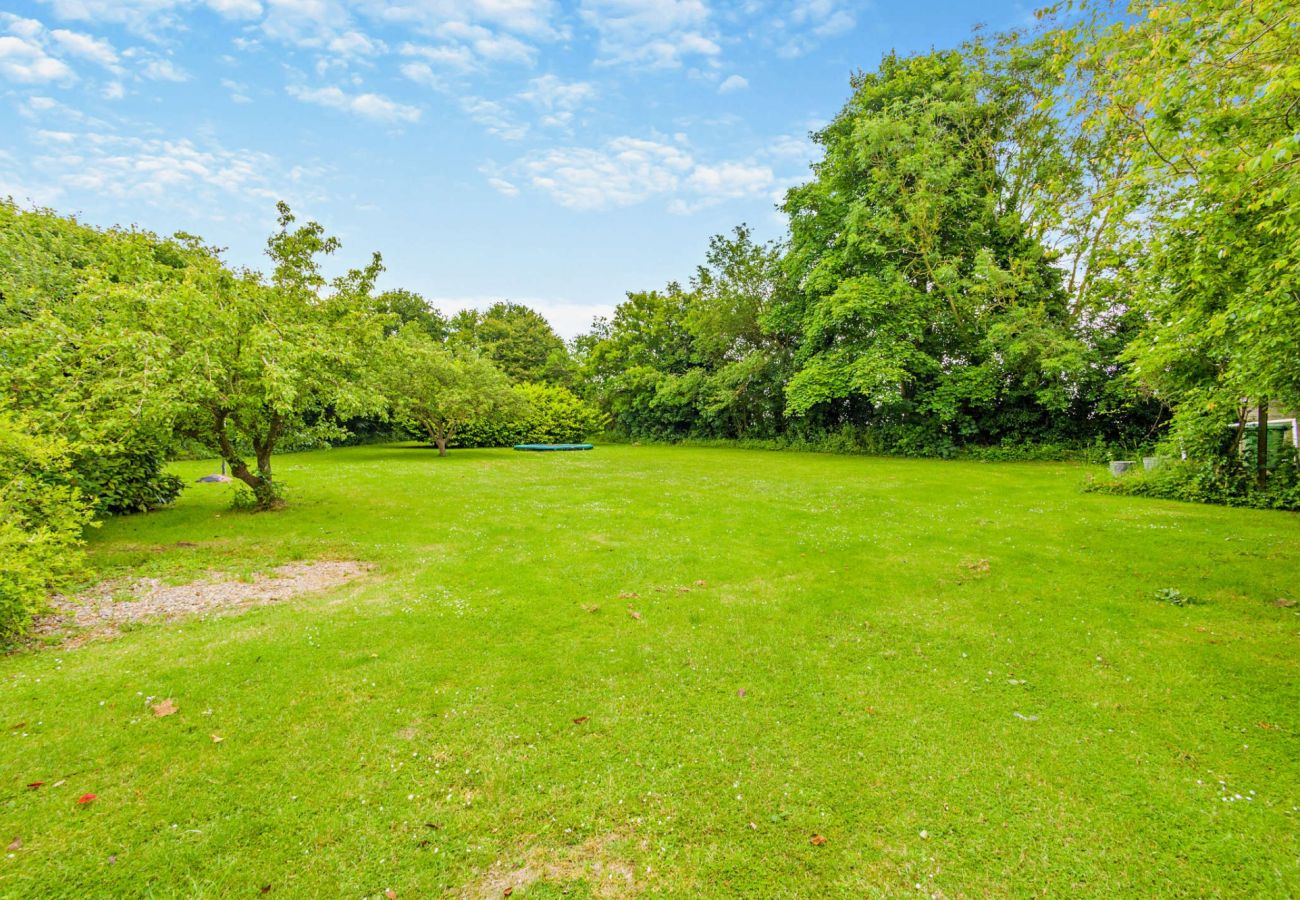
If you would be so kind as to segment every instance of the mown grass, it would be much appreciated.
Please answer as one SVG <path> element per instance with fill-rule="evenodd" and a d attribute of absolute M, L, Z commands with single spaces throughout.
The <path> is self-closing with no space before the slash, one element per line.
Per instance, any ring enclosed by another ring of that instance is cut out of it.
<path fill-rule="evenodd" d="M 0 838 L 22 840 L 0 863 L 0 893 L 11 896 L 271 896 L 502 896 L 674 895 L 702 896 L 1295 894 L 1299 889 L 1300 616 L 1272 602 L 1300 591 L 1300 523 L 1293 515 L 1081 494 L 1077 466 L 912 461 L 712 449 L 605 447 L 581 455 L 381 448 L 298 454 L 279 461 L 292 506 L 274 514 L 230 513 L 227 488 L 196 484 L 172 510 L 108 522 L 90 538 L 98 572 L 190 577 L 209 568 L 251 573 L 294 558 L 343 557 L 375 562 L 373 578 L 322 595 L 225 617 L 135 628 L 115 639 L 0 659 L 0 769 L 4 774 Z M 1154 599 L 1166 587 L 1198 600 L 1181 608 Z M 180 713 L 155 719 L 147 704 L 174 697 Z M 190 481 L 211 467 L 189 462 L 175 468 Z"/>

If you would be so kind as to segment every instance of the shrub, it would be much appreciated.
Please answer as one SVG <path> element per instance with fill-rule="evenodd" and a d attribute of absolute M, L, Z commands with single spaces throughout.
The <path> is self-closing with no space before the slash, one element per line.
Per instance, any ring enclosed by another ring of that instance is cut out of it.
<path fill-rule="evenodd" d="M 49 592 L 63 583 L 79 567 L 81 535 L 92 514 L 92 507 L 76 488 L 57 476 L 66 474 L 69 463 L 66 449 L 58 443 L 31 437 L 6 413 L 0 409 L 0 643 L 8 643 L 26 631 L 32 616 L 41 609 Z"/>
<path fill-rule="evenodd" d="M 1259 489 L 1252 473 L 1234 457 L 1228 456 L 1202 460 L 1168 460 L 1152 471 L 1134 471 L 1120 477 L 1088 478 L 1083 485 L 1083 491 L 1120 495 L 1137 496 L 1244 507 L 1300 511 L 1300 469 L 1295 451 L 1291 450 L 1271 473 L 1267 487 Z"/>
<path fill-rule="evenodd" d="M 525 403 L 525 412 L 517 416 L 472 423 L 460 431 L 453 443 L 461 447 L 490 447 L 511 446 L 521 443 L 571 443 L 581 441 L 605 428 L 606 416 L 565 388 L 548 385 L 526 383 L 514 387 Z"/>

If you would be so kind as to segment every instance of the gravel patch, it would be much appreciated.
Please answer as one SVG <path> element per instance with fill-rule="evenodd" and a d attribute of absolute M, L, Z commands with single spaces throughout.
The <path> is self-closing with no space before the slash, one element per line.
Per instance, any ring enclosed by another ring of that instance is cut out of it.
<path fill-rule="evenodd" d="M 223 578 L 217 574 L 187 584 L 169 585 L 156 578 L 118 579 L 102 582 L 86 593 L 75 597 L 56 596 L 52 602 L 53 611 L 35 619 L 32 634 L 39 638 L 68 634 L 78 644 L 91 636 L 117 632 L 126 624 L 148 621 L 165 621 L 192 616 L 226 612 L 245 607 L 286 601 L 295 597 L 332 588 L 362 577 L 371 571 L 370 565 L 353 561 L 327 561 L 288 563 L 249 580 Z"/>

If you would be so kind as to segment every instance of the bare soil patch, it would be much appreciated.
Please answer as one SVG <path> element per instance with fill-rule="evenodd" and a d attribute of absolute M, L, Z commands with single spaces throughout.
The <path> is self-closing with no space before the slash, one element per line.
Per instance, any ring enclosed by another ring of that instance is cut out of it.
<path fill-rule="evenodd" d="M 326 560 L 286 564 L 250 579 L 238 579 L 213 573 L 206 578 L 179 585 L 169 585 L 156 578 L 114 579 L 102 582 L 84 594 L 74 597 L 54 597 L 52 611 L 36 619 L 32 631 L 37 638 L 67 636 L 67 643 L 81 643 L 93 636 L 116 633 L 126 625 L 148 621 L 165 621 L 197 615 L 218 614 L 246 607 L 286 601 L 295 597 L 332 588 L 365 576 L 373 567 L 355 561 Z"/>
<path fill-rule="evenodd" d="M 615 833 L 592 838 L 579 845 L 566 848 L 534 848 L 508 861 L 498 861 L 479 878 L 453 892 L 456 897 L 468 898 L 498 898 L 512 894 L 538 881 L 562 884 L 575 881 L 584 882 L 596 897 L 607 898 L 635 896 L 644 892 L 646 886 L 638 880 L 631 864 L 617 855 L 616 848 L 621 839 Z"/>

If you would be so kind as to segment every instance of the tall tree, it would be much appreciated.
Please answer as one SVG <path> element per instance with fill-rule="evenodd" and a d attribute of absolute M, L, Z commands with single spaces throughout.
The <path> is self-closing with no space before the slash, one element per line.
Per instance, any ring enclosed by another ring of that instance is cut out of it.
<path fill-rule="evenodd" d="M 337 419 L 382 410 L 384 401 L 373 376 L 374 354 L 380 343 L 386 319 L 375 312 L 371 289 L 382 267 L 377 253 L 365 269 L 352 270 L 328 284 L 320 269 L 320 257 L 335 251 L 339 244 L 315 221 L 298 226 L 288 206 L 280 203 L 278 231 L 268 240 L 268 255 L 274 267 L 269 280 L 251 272 L 231 273 L 214 254 L 193 238 L 184 243 L 190 260 L 183 281 L 154 297 L 147 326 L 165 340 L 177 430 L 215 449 L 230 467 L 232 475 L 252 489 L 258 509 L 272 508 L 280 495 L 272 471 L 272 456 L 285 436 L 294 435 L 302 442 L 342 436 Z"/>
<path fill-rule="evenodd" d="M 459 348 L 471 351 L 490 360 L 514 381 L 562 384 L 572 380 L 572 366 L 566 346 L 544 317 L 525 305 L 503 300 L 494 304 L 484 311 L 464 310 L 452 318 L 451 344 Z"/>
<path fill-rule="evenodd" d="M 1010 434 L 1022 438 L 1040 430 L 1067 399 L 1051 388 L 1067 381 L 1086 350 L 1069 329 L 1068 312 L 1053 256 L 1037 238 L 1019 203 L 1017 169 L 1008 160 L 1022 110 L 1018 82 L 979 63 L 985 48 L 977 44 L 963 51 L 942 51 L 909 57 L 887 55 L 876 72 L 853 77 L 854 94 L 839 115 L 813 138 L 826 150 L 811 182 L 791 190 L 785 204 L 792 230 L 788 268 L 803 296 L 801 364 L 786 390 L 791 414 L 819 414 L 824 422 L 869 421 L 935 428 L 955 439 L 989 439 Z"/>
<path fill-rule="evenodd" d="M 1292 408 L 1300 406 L 1300 368 L 1294 364 L 1295 347 L 1300 345 L 1300 28 L 1300 14 L 1290 0 L 1185 0 L 1179 3 L 1133 0 L 1120 16 L 1112 2 L 1087 2 L 1080 22 L 1053 35 L 1071 76 L 1070 89 L 1081 128 L 1106 162 L 1096 195 L 1096 226 L 1134 261 L 1127 288 L 1143 319 L 1143 330 L 1126 352 L 1141 383 L 1176 408 L 1175 429 L 1183 449 L 1195 455 L 1223 455 L 1235 466 L 1238 455 L 1228 424 L 1245 422 L 1253 404 L 1270 397 Z M 1254 461 L 1263 482 L 1263 456 Z"/>
<path fill-rule="evenodd" d="M 393 418 L 405 426 L 423 431 L 436 446 L 441 457 L 446 455 L 448 443 L 470 424 L 524 413 L 526 405 L 506 376 L 489 361 L 471 353 L 456 353 L 434 342 L 418 326 L 408 325 L 385 342 L 383 383 Z"/>

